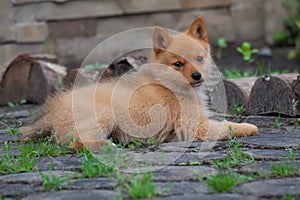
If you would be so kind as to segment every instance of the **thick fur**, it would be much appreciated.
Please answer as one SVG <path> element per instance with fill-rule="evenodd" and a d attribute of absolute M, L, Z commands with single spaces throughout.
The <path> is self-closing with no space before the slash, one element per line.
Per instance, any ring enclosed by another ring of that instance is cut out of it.
<path fill-rule="evenodd" d="M 60 94 L 48 99 L 45 106 L 45 116 L 30 126 L 21 128 L 24 138 L 34 139 L 51 134 L 57 136 L 60 142 L 65 145 L 70 145 L 76 148 L 81 148 L 85 146 L 96 152 L 100 146 L 108 142 L 107 138 L 111 137 L 115 143 L 128 144 L 133 137 L 142 140 L 150 137 L 155 139 L 159 142 L 182 141 L 198 141 L 228 139 L 231 133 L 239 137 L 255 135 L 259 132 L 256 126 L 245 123 L 219 122 L 210 120 L 206 109 L 203 88 L 211 63 L 210 49 L 205 24 L 199 16 L 190 26 L 187 32 L 171 35 L 163 28 L 155 27 L 153 37 L 153 52 L 152 63 L 141 67 L 138 71 L 127 74 L 120 79 L 79 88 Z M 202 75 L 200 80 L 194 80 L 191 75 L 198 72 Z M 179 61 L 183 66 L 174 66 Z M 230 132 L 228 126 L 233 127 Z M 199 60 L 199 56 L 203 58 Z"/>

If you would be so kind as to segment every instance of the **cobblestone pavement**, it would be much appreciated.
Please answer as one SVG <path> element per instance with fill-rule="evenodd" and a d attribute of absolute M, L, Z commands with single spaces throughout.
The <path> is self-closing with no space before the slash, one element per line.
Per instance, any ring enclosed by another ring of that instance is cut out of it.
<path fill-rule="evenodd" d="M 280 117 L 280 128 L 275 125 L 276 117 L 270 116 L 266 117 L 259 116 L 255 117 L 247 117 L 231 118 L 229 120 L 249 122 L 259 125 L 260 134 L 256 136 L 237 139 L 236 143 L 240 143 L 244 155 L 250 155 L 252 160 L 242 160 L 236 165 L 230 166 L 230 170 L 239 175 L 248 177 L 247 180 L 235 185 L 229 192 L 216 192 L 212 187 L 208 185 L 206 179 L 225 170 L 216 163 L 223 163 L 228 157 L 229 141 L 182 143 L 168 143 L 133 149 L 115 148 L 113 158 L 124 162 L 125 166 L 117 168 L 122 175 L 132 177 L 137 173 L 141 174 L 151 172 L 153 183 L 156 187 L 154 199 L 170 199 L 174 200 L 187 199 L 240 199 L 244 200 L 261 199 L 300 199 L 300 129 L 297 124 L 291 122 L 296 119 Z M 80 199 L 118 199 L 120 192 L 124 199 L 131 199 L 126 188 L 120 189 L 120 183 L 115 174 L 91 178 L 84 178 L 80 177 L 84 156 L 68 151 L 65 156 L 41 156 L 33 168 L 27 172 L 0 174 L 0 199 L 22 199 L 26 200 L 45 199 L 75 200 Z M 11 119 L 29 124 L 31 120 L 31 114 L 39 111 L 39 106 L 21 106 L 13 108 L 2 108 L 0 139 L 0 154 L 2 159 L 7 156 L 6 144 L 10 144 L 10 155 L 15 157 L 24 154 L 18 147 L 19 137 L 11 133 Z M 46 191 L 39 171 L 48 176 L 69 177 L 69 181 L 61 184 L 61 189 Z M 283 166 L 283 164 L 294 167 L 295 174 L 274 174 L 274 166 Z M 111 157 L 100 154 L 95 156 L 100 159 L 111 159 Z M 291 159 L 291 150 L 295 151 Z"/>

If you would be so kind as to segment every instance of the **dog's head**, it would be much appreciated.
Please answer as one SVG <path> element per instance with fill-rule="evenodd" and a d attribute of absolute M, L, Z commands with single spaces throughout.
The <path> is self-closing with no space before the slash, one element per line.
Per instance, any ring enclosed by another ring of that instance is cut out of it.
<path fill-rule="evenodd" d="M 155 27 L 153 37 L 153 62 L 165 65 L 172 68 L 182 74 L 191 86 L 195 87 L 200 86 L 205 79 L 209 66 L 210 58 L 210 49 L 208 41 L 206 26 L 201 17 L 196 18 L 186 32 L 173 35 L 169 34 L 166 30 L 160 27 Z"/>

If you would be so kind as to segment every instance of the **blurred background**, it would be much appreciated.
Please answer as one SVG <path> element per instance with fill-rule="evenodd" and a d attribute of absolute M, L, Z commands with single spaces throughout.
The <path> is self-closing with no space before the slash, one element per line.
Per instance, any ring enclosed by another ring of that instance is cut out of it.
<path fill-rule="evenodd" d="M 273 70 L 299 70 L 299 49 L 295 50 L 297 42 L 299 43 L 299 15 L 299 0 L 0 0 L 0 59 L 1 71 L 3 71 L 10 61 L 20 54 L 27 53 L 42 53 L 53 54 L 57 56 L 60 64 L 69 68 L 79 67 L 86 55 L 99 43 L 109 37 L 122 31 L 138 27 L 159 26 L 180 31 L 184 31 L 197 16 L 202 16 L 206 22 L 216 64 L 222 68 L 230 68 L 235 67 L 254 71 L 249 63 L 243 57 L 243 52 L 239 52 L 236 48 L 241 47 L 246 41 L 245 49 L 250 44 L 250 49 L 257 48 L 258 52 L 254 51 L 252 55 L 264 57 L 268 64 L 273 66 Z M 139 43 L 139 37 L 135 42 Z"/>

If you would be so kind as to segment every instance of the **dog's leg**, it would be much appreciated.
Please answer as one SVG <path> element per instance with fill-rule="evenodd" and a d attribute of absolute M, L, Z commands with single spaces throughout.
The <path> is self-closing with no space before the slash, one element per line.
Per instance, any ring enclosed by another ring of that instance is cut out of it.
<path fill-rule="evenodd" d="M 195 139 L 196 141 L 215 140 L 220 140 L 229 139 L 232 137 L 242 137 L 246 136 L 257 135 L 258 133 L 258 128 L 254 125 L 246 123 L 223 122 L 220 122 L 211 120 L 207 123 L 203 124 L 200 126 Z"/>
<path fill-rule="evenodd" d="M 93 117 L 82 120 L 77 123 L 75 123 L 75 130 L 78 140 L 71 140 L 69 145 L 75 148 L 80 148 L 87 147 L 90 151 L 94 151 L 94 152 L 98 151 L 100 146 L 107 144 L 109 144 L 108 138 L 113 130 L 114 125 L 112 120 L 110 119 L 106 119 L 105 115 L 99 115 L 102 117 L 98 117 L 98 120 Z M 73 135 L 75 134 L 70 134 Z"/>

